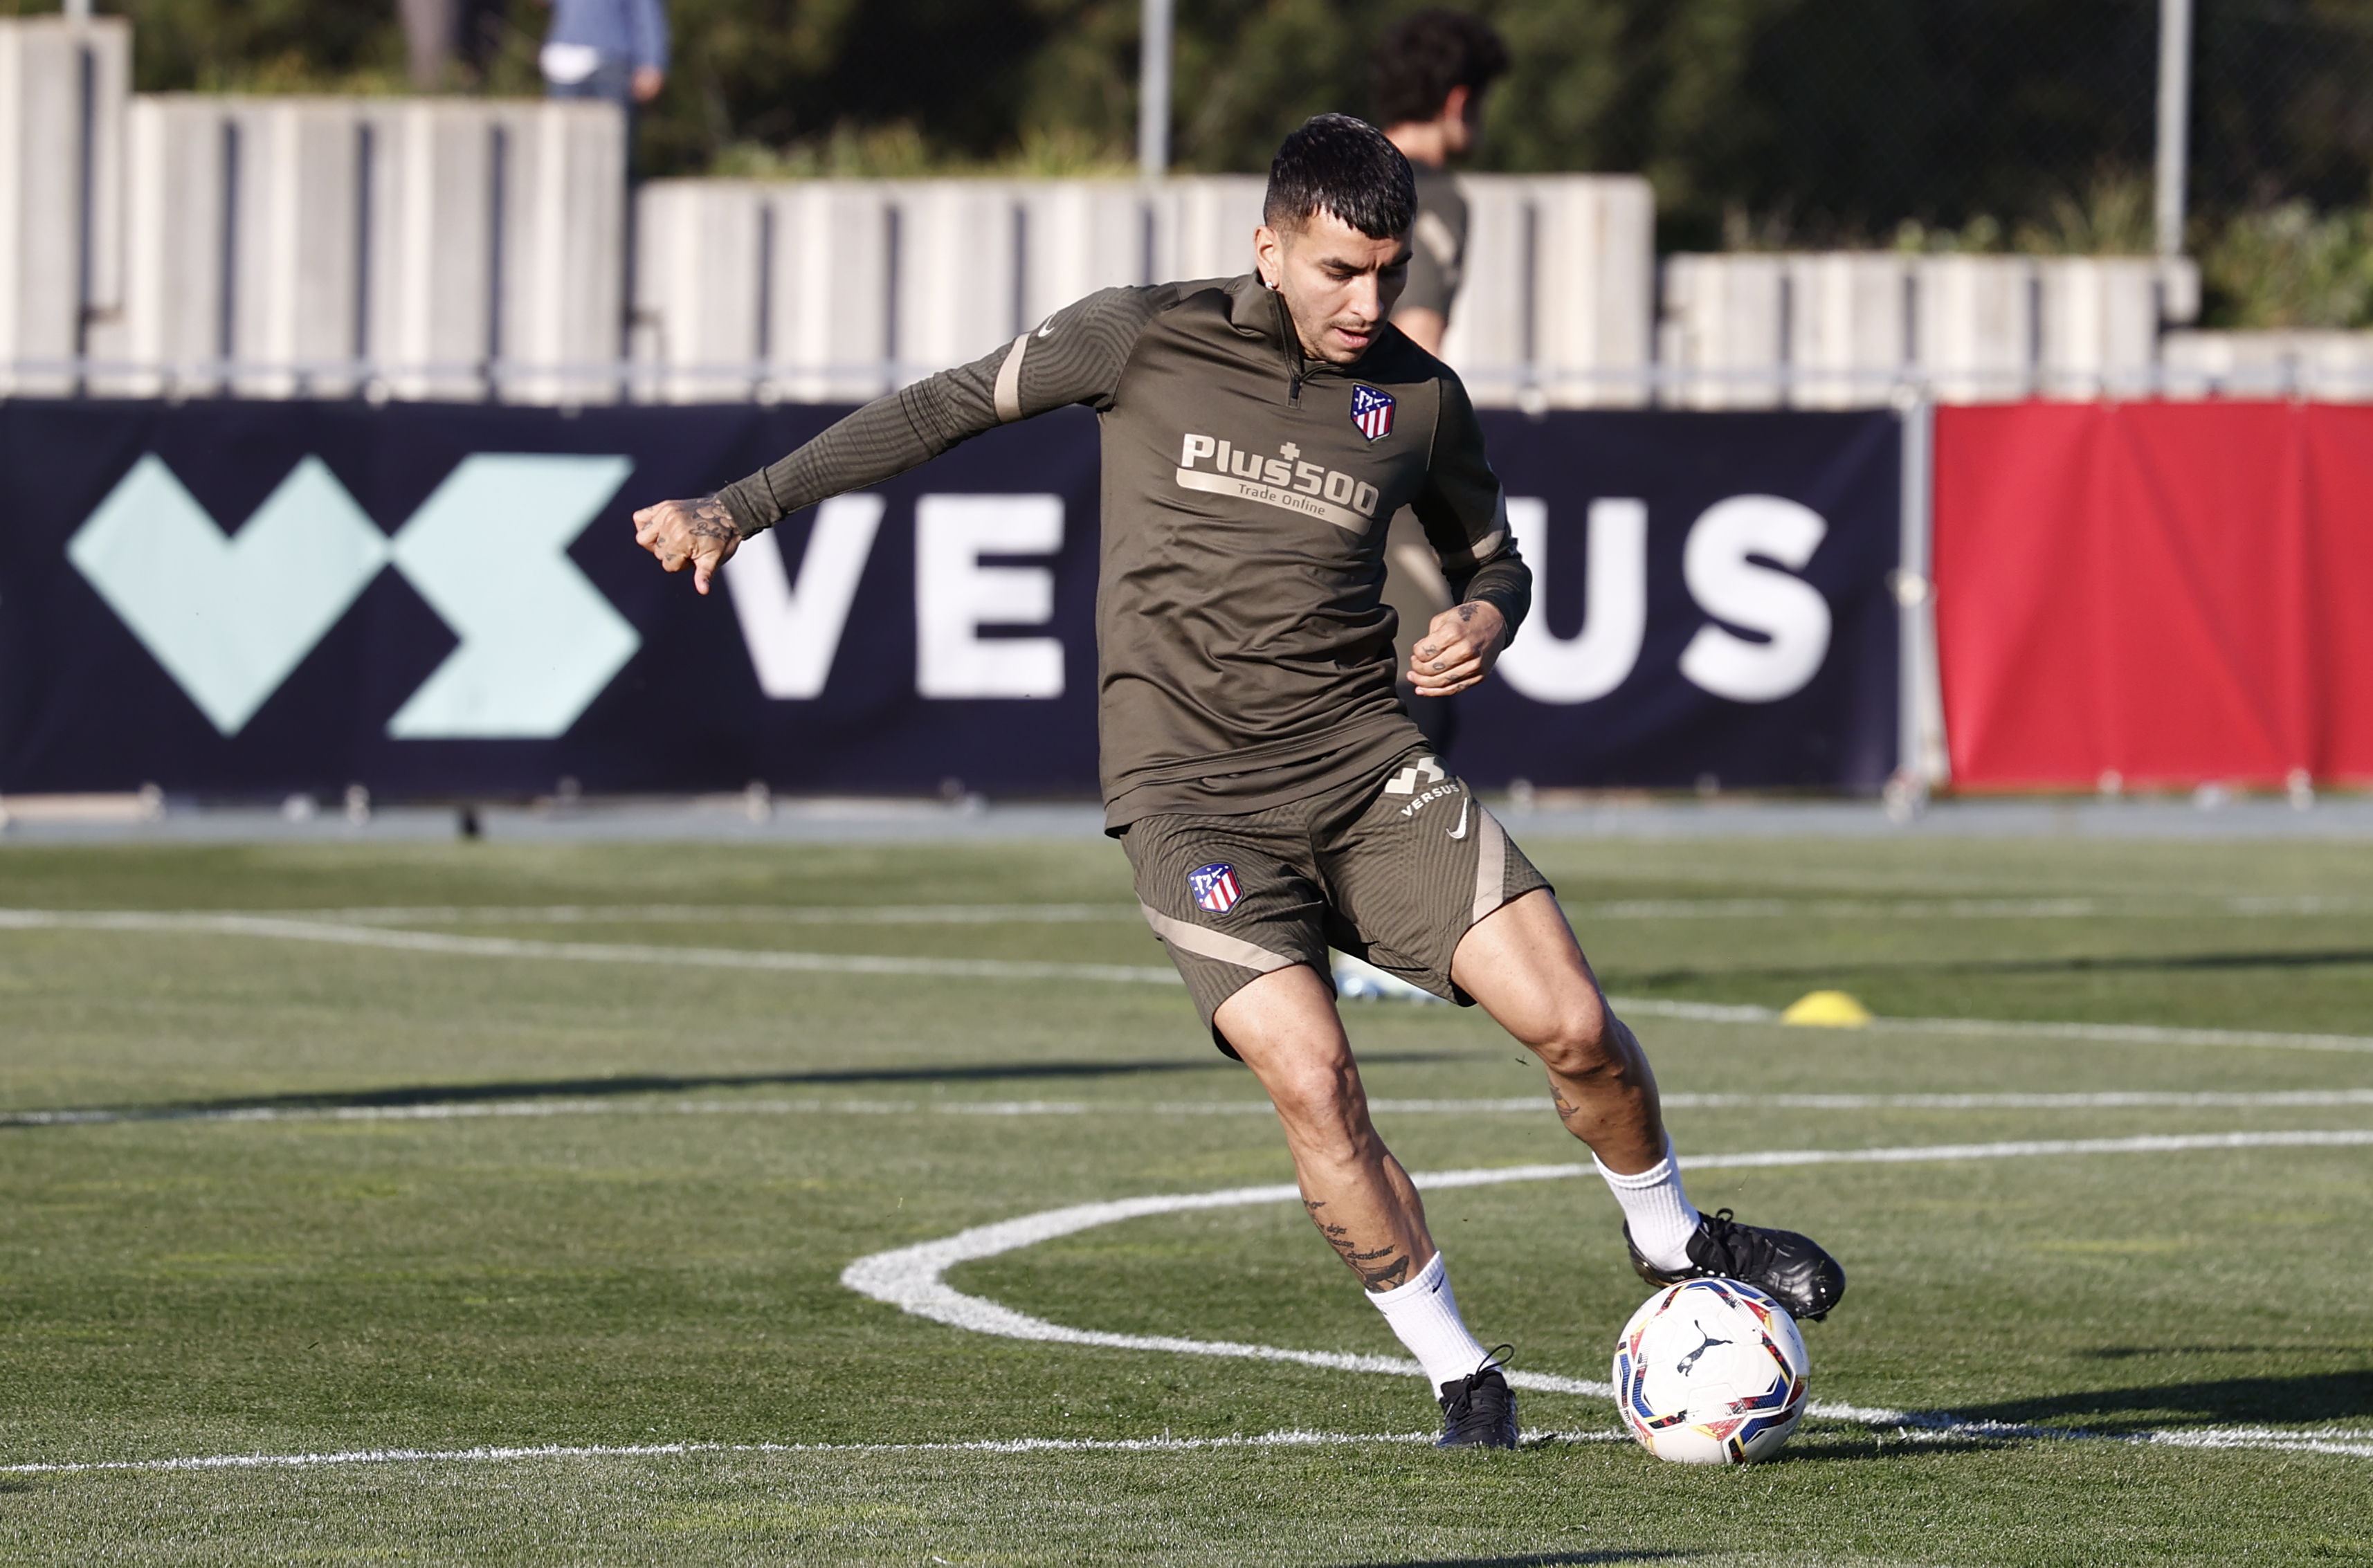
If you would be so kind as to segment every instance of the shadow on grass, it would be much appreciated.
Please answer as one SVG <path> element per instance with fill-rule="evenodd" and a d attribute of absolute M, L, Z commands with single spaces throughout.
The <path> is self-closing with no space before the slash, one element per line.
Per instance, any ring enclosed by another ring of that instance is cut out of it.
<path fill-rule="evenodd" d="M 2373 966 L 2373 948 L 2347 949 L 1988 959 L 1862 961 L 1843 965 L 1827 961 L 1815 964 L 1633 970 L 1609 966 L 1600 978 L 1610 989 L 1655 990 L 1741 981 L 1840 982 L 1855 977 L 1891 977 L 1928 976 L 2036 976 L 2096 973 L 2135 973 Z"/>
<path fill-rule="evenodd" d="M 1210 1058 L 956 1065 L 705 1075 L 649 1074 L 389 1086 L 384 1088 L 181 1101 L 148 1106 L 46 1108 L 0 1113 L 0 1128 L 53 1125 L 62 1121 L 164 1120 L 209 1117 L 241 1111 L 292 1111 L 409 1107 L 553 1097 L 581 1098 L 666 1094 L 720 1089 L 1064 1081 L 1218 1071 L 1244 1072 L 1241 1063 L 1213 1054 Z M 1362 1057 L 1364 1063 L 1422 1064 L 1474 1059 L 1471 1052 L 1369 1052 Z"/>
<path fill-rule="evenodd" d="M 1606 1564 L 1672 1561 L 1698 1555 L 1693 1552 L 1659 1550 L 1612 1550 L 1479 1557 L 1378 1560 L 1354 1564 L 1350 1568 L 1550 1568 L 1555 1565 Z"/>
<path fill-rule="evenodd" d="M 2071 1393 L 1975 1406 L 1956 1406 L 1952 1413 L 1962 1420 L 2080 1425 L 2087 1431 L 2113 1434 L 2140 1429 L 2233 1424 L 2324 1422 L 2373 1416 L 2373 1367 L 2348 1372 L 2275 1377 L 2247 1377 Z"/>

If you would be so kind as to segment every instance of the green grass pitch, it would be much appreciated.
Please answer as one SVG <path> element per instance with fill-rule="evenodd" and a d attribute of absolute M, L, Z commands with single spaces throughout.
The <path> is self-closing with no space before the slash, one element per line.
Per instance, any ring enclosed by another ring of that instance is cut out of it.
<path fill-rule="evenodd" d="M 1415 1378 L 984 1335 L 909 1316 L 839 1284 L 852 1259 L 1072 1203 L 1290 1181 L 1281 1142 L 1247 1075 L 1212 1052 L 1178 988 L 1138 980 L 738 969 L 719 950 L 1160 967 L 1111 845 L 378 847 L 14 847 L 0 852 L 0 909 L 313 912 L 367 944 L 156 921 L 0 930 L 0 1557 L 21 1562 L 1013 1563 L 2110 1563 L 2373 1562 L 2373 1147 L 2264 1146 L 1701 1171 L 1693 1198 L 1818 1235 L 1851 1270 L 1846 1303 L 1808 1334 L 1818 1400 L 1955 1416 L 1955 1429 L 1809 1420 L 1778 1462 L 1736 1472 L 1663 1466 L 1620 1440 L 1603 1399 L 1527 1393 L 1523 1451 L 1445 1456 L 1410 1440 L 1437 1420 Z M 1812 989 L 1846 989 L 1883 1017 L 1864 1031 L 1637 1014 L 1687 1154 L 2373 1129 L 2373 1054 L 2327 1037 L 2373 1036 L 2373 845 L 1916 841 L 1529 842 L 1617 996 L 1780 1008 Z M 1397 1348 L 1291 1203 L 1268 1203 L 1111 1223 L 956 1267 L 956 1289 L 1072 1328 L 1380 1355 Z M 1625 1268 L 1613 1203 L 1595 1181 L 1547 1180 L 1438 1191 L 1428 1205 L 1472 1325 L 1530 1371 L 1603 1381 L 1614 1332 L 1646 1292 Z M 1538 1072 L 1479 1012 L 1362 1002 L 1346 1008 L 1385 1135 L 1417 1171 L 1584 1159 L 1542 1105 Z M 2303 1045 L 1888 1028 L 1900 1018 L 2066 1022 L 2328 1036 Z M 207 1469 L 145 1461 L 555 1445 L 577 1453 Z M 29 1111 L 257 1108 L 272 1114 L 40 1121 Z M 490 942 L 614 944 L 613 962 Z M 1025 907 L 971 919 L 938 907 Z"/>

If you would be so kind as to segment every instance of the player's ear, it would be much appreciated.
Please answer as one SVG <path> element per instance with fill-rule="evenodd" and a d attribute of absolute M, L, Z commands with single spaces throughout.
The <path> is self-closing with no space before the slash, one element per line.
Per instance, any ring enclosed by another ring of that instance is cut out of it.
<path fill-rule="evenodd" d="M 1282 276 L 1284 242 L 1280 233 L 1264 223 L 1257 228 L 1254 239 L 1257 272 L 1263 284 L 1272 289 L 1278 287 Z"/>

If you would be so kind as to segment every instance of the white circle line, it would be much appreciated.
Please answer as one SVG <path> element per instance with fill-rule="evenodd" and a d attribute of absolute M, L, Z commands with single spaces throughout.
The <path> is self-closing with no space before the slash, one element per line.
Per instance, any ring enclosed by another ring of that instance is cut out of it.
<path fill-rule="evenodd" d="M 848 1265 L 839 1282 L 859 1293 L 948 1327 L 1017 1340 L 1296 1363 L 1351 1372 L 1422 1377 L 1421 1367 L 1407 1359 L 1077 1328 L 1034 1316 L 956 1289 L 943 1279 L 950 1269 L 1106 1224 L 1155 1215 L 1297 1200 L 1299 1188 L 1282 1183 L 1190 1194 L 1155 1195 L 1066 1206 L 970 1229 L 939 1239 L 869 1255 Z M 1683 1170 L 1790 1167 L 1838 1164 L 1885 1164 L 2267 1148 L 2373 1145 L 2373 1129 L 2253 1133 L 2242 1132 L 1901 1147 L 1840 1151 L 1784 1150 L 1681 1156 Z M 1818 1417 L 1943 1434 L 2068 1436 L 2066 1430 L 1965 1422 L 1945 1413 L 1816 1402 L 1806 1411 Z M 1417 1173 L 1410 1179 L 1424 1190 L 1578 1177 L 1594 1172 L 1590 1164 L 1571 1163 Z M 1516 1388 L 1607 1398 L 1614 1392 L 1607 1383 L 1512 1370 L 1507 1378 Z"/>

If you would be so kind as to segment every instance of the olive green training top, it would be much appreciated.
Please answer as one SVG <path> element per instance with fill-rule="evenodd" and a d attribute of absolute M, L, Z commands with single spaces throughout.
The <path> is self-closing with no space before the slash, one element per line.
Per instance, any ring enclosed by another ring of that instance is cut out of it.
<path fill-rule="evenodd" d="M 1250 275 L 1232 280 L 1110 289 L 1086 298 L 978 361 L 932 376 L 859 410 L 783 460 L 719 493 L 745 536 L 834 495 L 884 481 L 985 430 L 1077 403 L 1098 411 L 1103 442 L 1102 556 L 1097 602 L 1101 775 L 1108 832 L 1148 815 L 1247 813 L 1340 786 L 1425 743 L 1395 695 L 1394 612 L 1382 602 L 1385 521 L 1410 506 L 1456 592 L 1499 608 L 1513 633 L 1530 603 L 1530 572 L 1515 551 L 1475 414 L 1455 375 L 1390 326 L 1348 368 L 1303 358 L 1282 298 Z"/>

